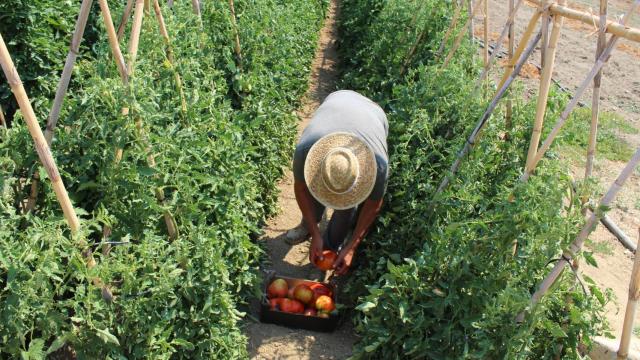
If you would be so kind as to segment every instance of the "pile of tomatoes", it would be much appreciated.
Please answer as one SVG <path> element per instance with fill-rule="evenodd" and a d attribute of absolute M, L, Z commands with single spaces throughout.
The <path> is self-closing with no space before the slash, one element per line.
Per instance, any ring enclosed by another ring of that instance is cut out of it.
<path fill-rule="evenodd" d="M 324 318 L 328 318 L 331 312 L 335 310 L 335 305 L 332 297 L 333 293 L 328 287 L 320 283 L 307 284 L 299 284 L 294 287 L 290 287 L 286 280 L 278 278 L 271 282 L 267 289 L 267 296 L 269 300 L 270 309 L 273 310 L 319 317 Z"/>

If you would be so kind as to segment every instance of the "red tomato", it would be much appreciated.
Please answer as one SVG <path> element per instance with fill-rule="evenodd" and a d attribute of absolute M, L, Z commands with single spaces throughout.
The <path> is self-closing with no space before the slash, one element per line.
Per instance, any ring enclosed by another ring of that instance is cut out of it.
<path fill-rule="evenodd" d="M 319 261 L 315 264 L 320 270 L 327 271 L 332 269 L 334 263 L 337 258 L 337 253 L 331 250 L 326 250 L 322 252 L 323 259 Z"/>
<path fill-rule="evenodd" d="M 287 298 L 283 298 L 281 302 L 281 310 L 285 312 L 294 313 L 303 313 L 304 311 L 304 305 L 298 301 L 296 300 L 292 300 Z"/>
<path fill-rule="evenodd" d="M 286 296 L 288 291 L 288 283 L 283 279 L 277 279 L 273 281 L 272 281 L 268 288 L 267 289 L 267 297 L 271 299 L 272 298 L 281 298 Z"/>
<path fill-rule="evenodd" d="M 326 312 L 328 313 L 334 310 L 335 309 L 335 305 L 333 301 L 330 297 L 325 295 L 320 295 L 316 300 L 316 304 L 315 302 L 316 308 L 320 311 Z"/>
<path fill-rule="evenodd" d="M 324 295 L 331 297 L 333 295 L 331 290 L 326 286 L 322 284 L 318 283 L 315 283 L 310 286 L 311 289 L 314 293 L 314 300 L 318 298 L 319 296 Z"/>
<path fill-rule="evenodd" d="M 300 284 L 295 287 L 294 292 L 294 298 L 304 304 L 307 304 L 311 303 L 314 299 L 314 293 L 310 288 L 309 286 L 302 284 Z"/>

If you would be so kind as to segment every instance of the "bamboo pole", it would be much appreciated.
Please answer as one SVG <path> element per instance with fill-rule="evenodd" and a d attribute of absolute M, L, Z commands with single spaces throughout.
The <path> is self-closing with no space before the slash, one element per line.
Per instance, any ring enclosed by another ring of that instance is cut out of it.
<path fill-rule="evenodd" d="M 473 10 L 474 8 L 473 0 L 468 0 L 467 6 L 468 14 L 468 18 L 467 22 L 463 28 L 464 30 L 464 27 L 468 27 L 468 30 L 469 38 L 473 39 L 474 33 L 474 16 L 475 11 Z"/>
<path fill-rule="evenodd" d="M 144 0 L 136 0 L 136 3 L 134 13 L 134 20 L 132 26 L 131 36 L 128 48 L 129 54 L 127 73 L 130 78 L 133 74 L 135 62 L 137 55 L 138 48 L 141 28 L 144 14 Z"/>
<path fill-rule="evenodd" d="M 446 68 L 448 64 L 461 44 L 464 37 L 464 31 L 460 31 L 446 57 L 442 66 L 442 68 Z M 463 28 L 467 26 L 472 20 L 478 10 L 484 1 L 489 1 L 487 0 L 480 0 L 473 9 L 470 16 L 467 20 L 467 22 Z M 470 38 L 473 39 L 473 34 Z"/>
<path fill-rule="evenodd" d="M 122 15 L 117 31 L 117 38 L 119 42 L 122 38 L 124 34 L 125 29 L 132 11 L 134 3 L 135 0 L 128 0 Z"/>
<path fill-rule="evenodd" d="M 552 4 L 549 9 L 552 15 L 559 15 L 574 20 L 579 21 L 590 26 L 599 22 L 599 16 L 596 16 L 590 13 L 580 11 L 565 6 L 561 6 L 556 4 Z M 615 21 L 607 21 L 606 32 L 635 42 L 640 42 L 640 29 L 624 25 Z M 540 5 L 540 0 L 526 0 L 529 2 L 536 5 Z"/>
<path fill-rule="evenodd" d="M 606 46 L 598 60 L 593 66 L 591 70 L 578 89 L 571 100 L 566 106 L 553 128 L 536 154 L 529 170 L 524 172 L 520 179 L 522 181 L 527 181 L 537 165 L 551 145 L 561 129 L 564 125 L 586 89 L 596 75 L 608 61 L 620 37 L 613 35 L 609 40 Z M 622 20 L 622 24 L 627 24 L 631 16 L 640 5 L 640 0 L 635 0 L 632 5 L 630 11 L 626 14 Z"/>
<path fill-rule="evenodd" d="M 633 268 L 630 280 L 627 304 L 625 314 L 619 349 L 617 353 L 617 359 L 627 359 L 630 343 L 637 307 L 637 303 L 640 296 L 640 254 L 636 254 L 634 258 Z M 640 230 L 638 244 L 640 247 Z"/>
<path fill-rule="evenodd" d="M 63 102 L 67 92 L 75 62 L 79 53 L 79 49 L 87 22 L 93 0 L 83 0 L 81 5 L 79 14 L 77 18 L 73 35 L 61 77 L 59 81 L 54 100 L 48 119 L 44 134 L 45 139 L 50 147 L 51 145 L 53 136 L 59 117 Z M 40 179 L 39 172 L 35 171 L 32 177 L 30 192 L 27 202 L 24 209 L 26 213 L 34 210 L 37 200 Z"/>
<path fill-rule="evenodd" d="M 599 119 L 599 102 L 602 74 L 602 69 L 596 75 L 594 79 L 594 83 L 592 101 L 592 113 L 586 163 L 585 168 L 585 179 L 591 176 L 592 172 L 597 140 L 597 131 Z M 600 0 L 600 9 L 599 13 L 600 17 L 597 48 L 596 53 L 596 61 L 601 55 L 606 43 L 606 36 L 605 31 L 607 19 L 607 0 Z"/>
<path fill-rule="evenodd" d="M 525 167 L 525 171 L 529 171 L 538 148 L 543 126 L 547 106 L 548 98 L 555 62 L 557 46 L 560 36 L 564 21 L 564 17 L 554 16 L 553 21 L 553 27 L 545 53 L 546 58 L 544 62 L 542 75 L 540 80 L 539 93 L 537 101 L 537 106 L 533 129 L 531 138 Z M 566 0 L 560 0 L 562 4 Z M 543 34 L 544 37 L 544 29 Z"/>
<path fill-rule="evenodd" d="M 126 65 L 124 57 L 120 48 L 118 37 L 115 31 L 110 11 L 107 0 L 99 0 L 99 4 L 103 20 L 106 30 L 109 43 L 111 50 L 113 56 L 119 73 L 124 84 L 127 85 L 128 83 L 128 77 Z"/>
<path fill-rule="evenodd" d="M 150 14 L 150 0 L 144 0 L 144 12 L 145 16 L 149 16 Z"/>
<path fill-rule="evenodd" d="M 173 55 L 173 51 L 171 42 L 162 13 L 160 5 L 158 0 L 153 0 L 153 5 L 156 17 L 158 21 L 160 33 L 164 40 L 166 47 L 166 55 L 172 70 L 181 101 L 181 112 L 184 120 L 186 120 L 187 112 L 187 106 L 186 97 L 184 93 L 183 86 L 181 78 L 179 74 L 175 68 L 175 61 Z"/>
<path fill-rule="evenodd" d="M 231 21 L 235 39 L 234 49 L 236 56 L 238 69 L 242 69 L 242 64 L 243 60 L 242 55 L 239 35 L 239 31 L 237 23 L 236 15 L 235 11 L 234 0 L 229 0 L 229 4 L 231 15 Z"/>
<path fill-rule="evenodd" d="M 440 193 L 447 187 L 451 179 L 457 171 L 463 159 L 470 151 L 475 144 L 480 133 L 502 97 L 503 97 L 507 90 L 518 75 L 522 67 L 532 53 L 535 47 L 540 40 L 542 34 L 539 32 L 529 44 L 518 61 L 512 74 L 505 82 L 496 94 L 491 102 L 478 122 L 475 128 L 465 143 L 462 149 L 458 152 L 457 156 L 448 173 L 444 178 L 434 194 L 429 210 L 432 210 L 435 205 L 435 200 Z"/>
<path fill-rule="evenodd" d="M 514 33 L 514 26 L 515 16 L 518 9 L 522 2 L 522 0 L 519 0 L 518 4 L 514 6 L 514 0 L 509 0 L 509 7 L 510 17 L 508 23 L 508 45 L 507 54 L 509 63 L 512 61 L 514 53 L 514 46 L 515 42 Z M 507 134 L 507 139 L 512 128 L 513 103 L 511 97 L 512 96 L 508 96 L 506 104 L 505 123 L 505 127 Z M 499 40 L 496 45 L 497 47 L 501 46 L 502 40 Z M 492 56 L 497 53 L 494 49 Z M 489 67 L 492 65 L 490 60 Z M 510 71 L 514 71 L 511 68 Z M 502 34 L 500 38 L 502 39 Z"/>
<path fill-rule="evenodd" d="M 509 60 L 513 59 L 513 48 L 514 44 L 513 25 L 517 12 L 522 4 L 524 3 L 524 0 L 518 0 L 518 3 L 514 6 L 513 4 L 514 0 L 510 0 L 510 15 L 499 37 L 487 63 L 484 68 L 474 87 L 474 93 L 478 89 L 490 70 L 499 52 L 505 37 L 509 36 L 509 43 L 510 49 Z M 511 71 L 513 71 L 516 59 L 511 67 Z M 525 39 L 525 44 L 526 42 L 528 39 Z"/>
<path fill-rule="evenodd" d="M 515 63 L 520 57 L 526 46 L 537 25 L 537 24 L 542 12 L 536 11 L 531 18 L 527 27 L 523 34 L 519 44 L 514 53 L 513 58 L 509 62 L 506 67 L 500 82 L 499 81 L 498 89 L 502 88 L 502 86 L 507 79 L 511 76 Z"/>
<path fill-rule="evenodd" d="M 557 262 L 551 271 L 544 279 L 536 292 L 532 295 L 530 309 L 537 304 L 555 282 L 562 273 L 565 267 L 569 264 L 573 257 L 580 252 L 584 243 L 588 236 L 594 229 L 601 215 L 594 211 L 588 219 L 570 246 L 563 253 L 563 260 Z M 624 184 L 633 172 L 640 162 L 640 146 L 617 178 L 600 201 L 597 209 L 608 208 Z M 516 321 L 521 322 L 524 318 L 524 311 L 517 316 Z"/>
<path fill-rule="evenodd" d="M 80 12 L 76 21 L 75 28 L 61 77 L 59 81 L 52 108 L 49 115 L 44 135 L 50 147 L 61 109 L 70 81 L 75 62 L 77 58 L 91 8 L 93 0 L 83 0 L 80 8 Z"/>
<path fill-rule="evenodd" d="M 200 4 L 199 0 L 192 0 L 192 5 L 194 13 L 195 13 L 201 21 L 201 13 Z"/>
<path fill-rule="evenodd" d="M 436 53 L 435 57 L 438 58 L 440 57 L 451 35 L 456 27 L 458 21 L 461 14 L 461 11 L 464 6 L 464 0 L 460 2 L 456 2 L 456 9 L 454 10 L 454 14 L 451 23 L 446 31 L 444 36 Z"/>
<path fill-rule="evenodd" d="M 539 6 L 539 10 L 542 14 L 542 18 L 541 27 L 542 31 L 541 54 L 541 59 L 540 63 L 543 68 L 546 60 L 546 51 L 548 46 L 549 40 L 549 25 L 550 17 L 549 8 L 551 1 L 549 0 L 542 0 Z"/>
<path fill-rule="evenodd" d="M 483 54 L 483 62 L 485 67 L 488 67 L 489 56 L 489 12 L 488 1 L 484 1 L 483 13 L 483 40 L 485 44 Z"/>
<path fill-rule="evenodd" d="M 174 1 L 172 0 L 167 0 L 167 6 L 170 8 L 174 7 L 173 6 Z"/>
<path fill-rule="evenodd" d="M 4 112 L 4 111 L 1 105 L 0 106 L 0 126 L 4 127 L 6 128 L 7 126 L 5 117 Z"/>
<path fill-rule="evenodd" d="M 47 142 L 41 130 L 30 102 L 25 90 L 2 36 L 0 34 L 0 64 L 21 110 L 30 133 L 34 141 L 36 150 L 52 184 L 53 189 L 62 208 L 64 216 L 70 227 L 73 234 L 77 233 L 80 226 L 78 218 L 73 207 L 61 178 Z"/>

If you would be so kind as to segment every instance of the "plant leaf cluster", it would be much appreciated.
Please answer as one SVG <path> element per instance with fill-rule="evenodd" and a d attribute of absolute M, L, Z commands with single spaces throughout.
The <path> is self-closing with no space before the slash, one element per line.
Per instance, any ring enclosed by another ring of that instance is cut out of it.
<path fill-rule="evenodd" d="M 250 0 L 235 2 L 243 54 L 242 63 L 233 54 L 233 31 L 227 2 L 204 2 L 202 30 L 189 2 L 176 2 L 172 10 L 162 5 L 175 62 L 171 65 L 153 13 L 145 17 L 134 74 L 128 87 L 122 86 L 103 34 L 94 47 L 96 59 L 82 59 L 76 68 L 77 89 L 68 95 L 51 149 L 82 223 L 81 234 L 71 236 L 43 171 L 39 168 L 32 141 L 18 111 L 12 127 L 1 130 L 0 168 L 0 357 L 43 358 L 46 354 L 71 348 L 79 358 L 246 358 L 247 354 L 241 323 L 247 298 L 257 291 L 259 260 L 263 252 L 253 239 L 266 217 L 275 212 L 276 185 L 292 154 L 298 100 L 307 88 L 307 76 L 327 2 Z M 38 171 L 43 180 L 35 213 L 24 215 L 17 210 L 29 191 L 32 174 Z M 87 268 L 77 239 L 89 241 L 98 266 Z M 180 236 L 170 242 L 163 217 L 168 212 L 175 220 Z M 186 113 L 182 109 L 175 73 L 179 74 L 187 103 Z M 99 277 L 113 294 L 111 299 L 92 280 Z M 119 19 L 121 7 L 114 7 L 114 19 Z M 157 192 L 163 192 L 165 201 L 157 200 Z M 113 242 L 108 255 L 101 250 Z M 124 150 L 119 160 L 117 149 Z"/>
<path fill-rule="evenodd" d="M 602 309 L 610 297 L 591 282 L 584 284 L 590 294 L 585 294 L 570 272 L 561 278 L 539 306 L 529 310 L 529 297 L 561 252 L 573 239 L 583 222 L 579 197 L 571 195 L 571 183 L 558 159 L 552 153 L 541 164 L 527 184 L 518 181 L 525 162 L 535 103 L 515 100 L 512 130 L 506 132 L 502 113 L 497 112 L 448 188 L 431 203 L 436 189 L 486 106 L 481 96 L 470 96 L 480 67 L 474 62 L 472 45 L 466 42 L 446 70 L 435 55 L 453 14 L 451 1 L 346 0 L 342 3 L 341 54 L 348 62 L 344 78 L 345 86 L 361 91 L 385 104 L 389 118 L 390 176 L 384 210 L 363 246 L 356 270 L 347 286 L 356 310 L 356 330 L 362 337 L 354 351 L 354 358 L 389 359 L 489 359 L 581 358 L 577 348 L 590 345 L 592 336 L 606 331 Z M 514 317 L 525 309 L 528 313 L 524 323 L 517 324 Z M 560 103 L 549 107 L 550 117 L 557 113 Z M 410 64 L 405 77 L 400 70 L 404 64 Z M 414 56 L 407 58 L 416 43 Z"/>

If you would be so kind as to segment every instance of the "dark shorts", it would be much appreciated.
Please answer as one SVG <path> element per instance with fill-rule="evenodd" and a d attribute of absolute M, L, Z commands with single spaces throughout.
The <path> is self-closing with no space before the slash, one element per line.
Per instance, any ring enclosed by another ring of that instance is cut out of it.
<path fill-rule="evenodd" d="M 350 241 L 347 237 L 356 227 L 360 207 L 357 206 L 353 208 L 344 210 L 334 210 L 334 211 L 330 219 L 326 230 L 323 236 L 323 240 L 325 249 L 329 249 L 337 252 L 341 245 L 346 241 Z M 315 199 L 313 199 L 315 216 L 316 222 L 320 222 L 324 213 L 326 210 L 325 206 L 323 205 Z"/>

